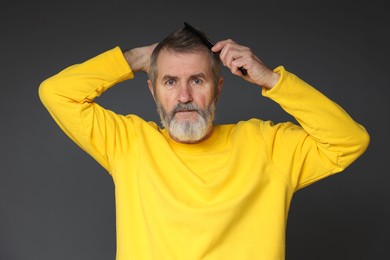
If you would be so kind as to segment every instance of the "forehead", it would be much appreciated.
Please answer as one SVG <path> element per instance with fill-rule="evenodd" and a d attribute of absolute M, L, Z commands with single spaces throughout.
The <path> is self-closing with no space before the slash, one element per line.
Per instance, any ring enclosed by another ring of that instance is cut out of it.
<path fill-rule="evenodd" d="M 173 50 L 167 49 L 163 49 L 160 53 L 157 60 L 158 78 L 167 75 L 193 74 L 194 73 L 203 73 L 209 75 L 211 71 L 211 66 L 210 57 L 207 51 L 203 50 L 196 50 L 188 52 L 178 52 Z"/>

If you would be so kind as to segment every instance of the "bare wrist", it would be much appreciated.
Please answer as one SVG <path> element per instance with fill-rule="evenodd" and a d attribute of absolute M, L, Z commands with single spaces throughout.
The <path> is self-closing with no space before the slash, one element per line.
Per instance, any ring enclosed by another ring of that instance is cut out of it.
<path fill-rule="evenodd" d="M 280 74 L 276 73 L 277 72 L 272 72 L 270 76 L 268 81 L 267 82 L 264 86 L 264 87 L 268 89 L 272 89 L 278 82 L 280 78 Z"/>

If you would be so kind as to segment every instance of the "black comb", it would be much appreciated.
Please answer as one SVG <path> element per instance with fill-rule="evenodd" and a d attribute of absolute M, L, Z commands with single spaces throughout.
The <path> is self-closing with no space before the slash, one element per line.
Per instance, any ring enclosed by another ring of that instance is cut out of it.
<path fill-rule="evenodd" d="M 211 48 L 215 45 L 205 34 L 198 30 L 194 27 L 189 24 L 190 23 L 184 22 L 185 28 L 186 29 L 190 31 L 195 35 L 200 38 L 205 45 L 211 50 Z M 238 68 L 244 76 L 247 75 L 247 72 L 245 68 L 241 67 Z"/>

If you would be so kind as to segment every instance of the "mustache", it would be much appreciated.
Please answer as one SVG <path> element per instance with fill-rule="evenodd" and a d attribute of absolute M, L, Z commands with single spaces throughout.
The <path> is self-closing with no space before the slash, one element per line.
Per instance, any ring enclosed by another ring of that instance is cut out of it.
<path fill-rule="evenodd" d="M 174 109 L 172 111 L 172 115 L 176 114 L 177 112 L 188 111 L 195 111 L 200 114 L 200 110 L 198 105 L 194 103 L 178 103 Z"/>

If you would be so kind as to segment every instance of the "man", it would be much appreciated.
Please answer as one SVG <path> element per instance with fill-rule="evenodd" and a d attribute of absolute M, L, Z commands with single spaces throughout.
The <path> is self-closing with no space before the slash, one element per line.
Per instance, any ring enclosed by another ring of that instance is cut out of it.
<path fill-rule="evenodd" d="M 158 44 L 136 48 L 123 52 L 117 47 L 80 64 L 69 67 L 43 82 L 39 90 L 41 100 L 61 128 L 83 149 L 92 156 L 112 175 L 115 187 L 117 226 L 117 260 L 138 259 L 285 259 L 285 233 L 288 209 L 294 192 L 318 180 L 343 170 L 361 155 L 368 146 L 369 137 L 365 130 L 337 105 L 316 90 L 281 66 L 271 71 L 250 49 L 231 40 L 219 41 L 210 51 L 196 35 L 186 29 L 181 29 L 171 34 Z M 271 122 L 254 119 L 227 125 L 213 125 L 215 106 L 222 89 L 221 62 L 233 73 L 262 90 L 262 94 L 280 104 L 284 110 L 296 118 L 300 126 L 288 122 L 275 125 Z M 148 85 L 157 105 L 163 128 L 152 122 L 147 122 L 135 115 L 124 116 L 105 109 L 94 102 L 94 98 L 119 82 L 133 78 L 139 72 L 149 72 Z M 245 68 L 246 75 L 238 68 Z"/>

